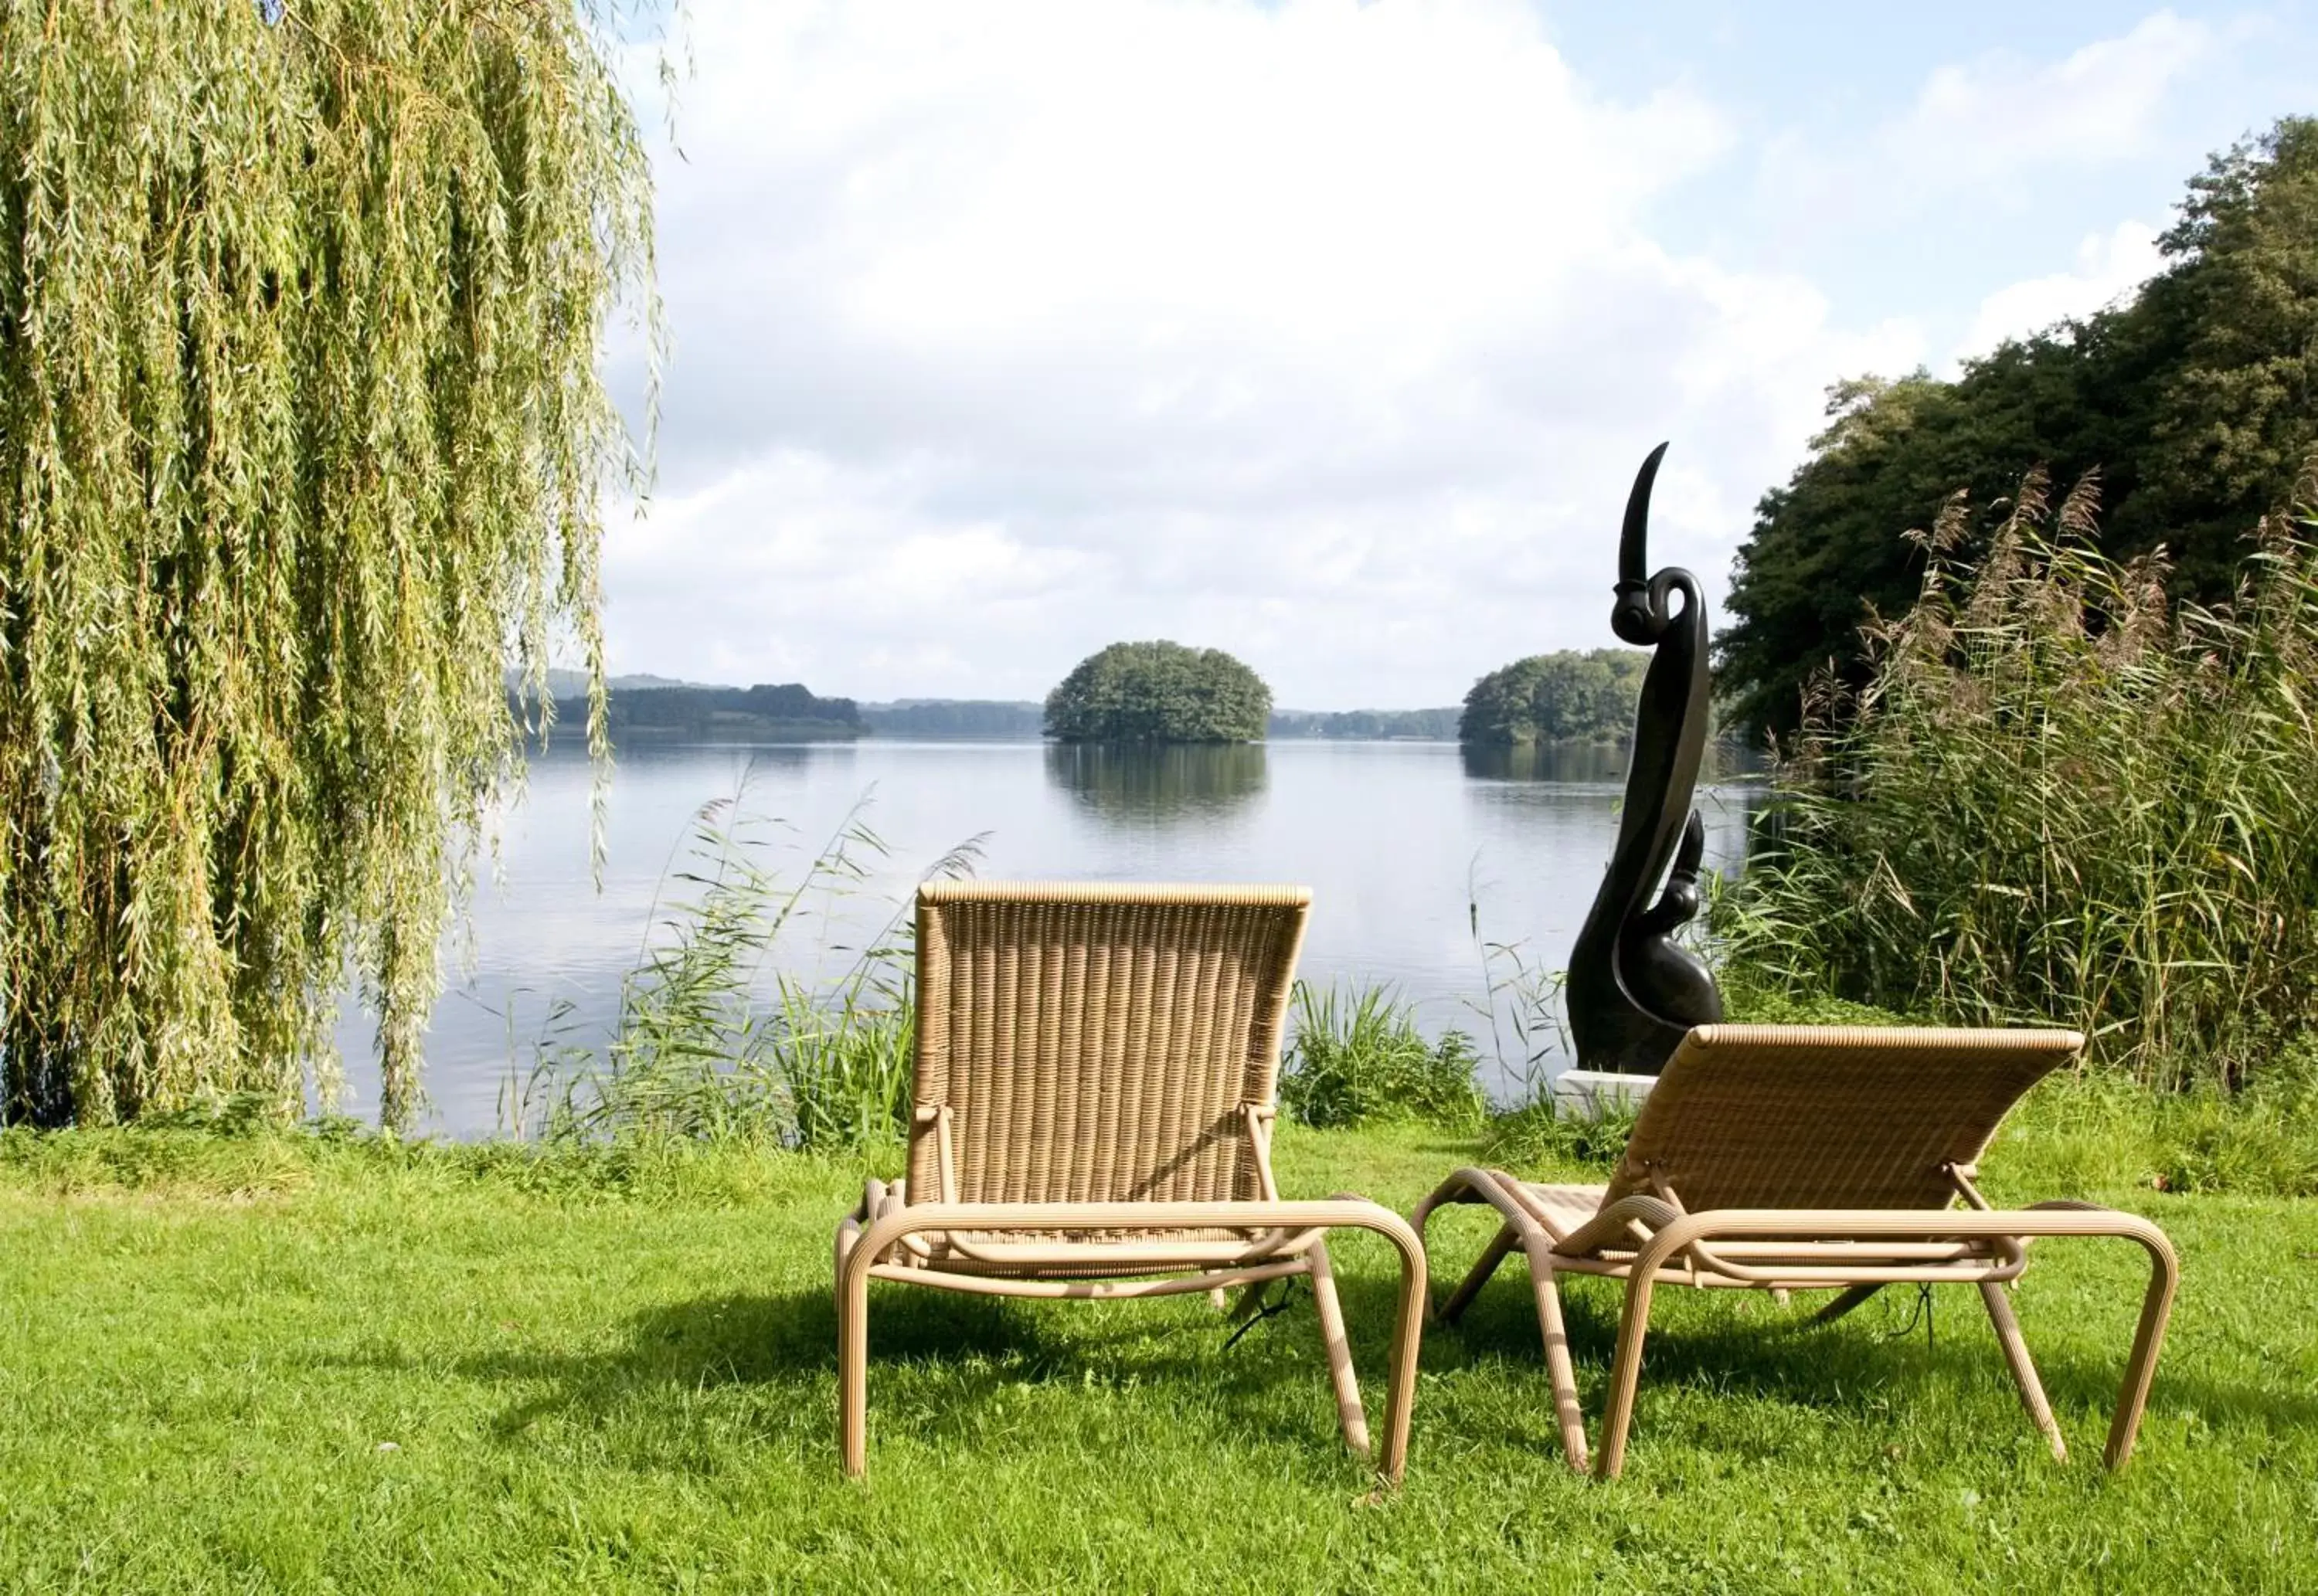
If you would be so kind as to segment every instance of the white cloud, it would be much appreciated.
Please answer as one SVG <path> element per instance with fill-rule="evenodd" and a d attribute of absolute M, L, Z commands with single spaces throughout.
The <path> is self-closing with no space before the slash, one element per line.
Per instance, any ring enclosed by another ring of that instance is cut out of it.
<path fill-rule="evenodd" d="M 1905 322 L 1844 335 L 1812 285 L 1669 256 L 1649 230 L 1649 202 L 1728 157 L 1731 135 L 1713 109 L 1681 93 L 1612 103 L 1580 83 L 1514 0 L 1044 3 L 696 4 L 692 22 L 700 72 L 678 108 L 685 161 L 662 165 L 660 263 L 677 345 L 663 433 L 663 493 L 644 524 L 614 531 L 606 560 L 615 666 L 732 681 L 802 678 L 824 693 L 1033 696 L 1107 641 L 1163 635 L 1240 652 L 1294 704 L 1451 703 L 1478 674 L 1524 651 L 1604 642 L 1616 519 L 1633 466 L 1659 437 L 1674 438 L 1653 554 L 1693 564 L 1715 596 L 1756 492 L 1789 469 L 1833 376 L 1922 359 L 1922 336 Z"/>
<path fill-rule="evenodd" d="M 1995 291 L 1983 300 L 1954 355 L 1957 361 L 1990 352 L 2007 338 L 2025 337 L 2065 318 L 2080 318 L 2121 300 L 2162 267 L 2157 229 L 2138 221 L 2125 221 L 2106 235 L 2089 235 L 2079 247 L 2077 270 L 2022 281 Z"/>
<path fill-rule="evenodd" d="M 1882 145 L 1914 175 L 1934 175 L 1948 184 L 1962 184 L 2009 178 L 2031 165 L 2061 162 L 2108 162 L 2129 157 L 2145 145 L 2170 88 L 2214 46 L 2208 26 L 2161 10 L 2120 37 L 2090 43 L 2052 65 L 2037 67 L 2006 53 L 1933 71 L 1909 113 L 1886 130 Z"/>
<path fill-rule="evenodd" d="M 1816 228 L 1909 218 L 1921 225 L 1947 226 L 1959 200 L 1973 208 L 2017 211 L 2029 204 L 2036 179 L 2050 171 L 2111 166 L 2149 155 L 2171 92 L 2217 47 L 2215 32 L 2205 23 L 2160 10 L 2118 37 L 2087 44 L 2059 60 L 2039 64 L 2006 50 L 1931 69 L 1913 102 L 1846 149 L 1810 146 L 1790 136 L 1774 143 L 1765 161 L 1765 207 Z"/>

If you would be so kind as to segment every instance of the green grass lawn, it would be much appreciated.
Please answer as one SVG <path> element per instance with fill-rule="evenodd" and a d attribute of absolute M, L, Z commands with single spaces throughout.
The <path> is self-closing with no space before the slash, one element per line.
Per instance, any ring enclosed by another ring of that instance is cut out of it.
<path fill-rule="evenodd" d="M 1340 1446 L 1308 1297 L 1226 1349 L 1226 1324 L 1199 1297 L 1142 1305 L 1003 1303 L 875 1287 L 867 1481 L 841 1480 L 836 1457 L 830 1231 L 859 1192 L 858 1167 L 741 1151 L 592 1159 L 180 1130 L 0 1139 L 0 1591 L 1011 1589 L 1230 1590 L 2318 1589 L 2318 1203 L 2158 1193 L 2085 1151 L 2052 1114 L 1986 1161 L 2001 1197 L 2056 1195 L 2056 1175 L 2107 1180 L 2089 1194 L 2155 1215 L 2179 1246 L 2186 1279 L 2137 1458 L 2115 1478 L 2097 1460 L 2145 1267 L 2124 1243 L 2047 1242 L 2015 1300 L 2077 1456 L 2056 1466 L 2024 1417 L 1970 1289 L 1943 1289 L 1931 1345 L 1893 1292 L 1828 1331 L 1790 1332 L 1801 1310 L 1738 1295 L 1663 1294 L 1625 1480 L 1604 1486 L 1571 1475 L 1557 1452 L 1524 1273 L 1511 1264 L 1460 1327 L 1427 1337 L 1406 1486 L 1387 1495 Z M 1418 1128 L 1281 1134 L 1278 1162 L 1292 1196 L 1357 1188 L 1404 1211 L 1471 1144 Z M 1353 1336 L 1377 1415 L 1393 1276 L 1382 1244 L 1353 1237 L 1337 1248 Z M 1598 1413 L 1617 1287 L 1582 1280 L 1570 1289 L 1580 1379 Z M 1465 1210 L 1437 1226 L 1436 1273 L 1453 1278 L 1487 1223 Z"/>

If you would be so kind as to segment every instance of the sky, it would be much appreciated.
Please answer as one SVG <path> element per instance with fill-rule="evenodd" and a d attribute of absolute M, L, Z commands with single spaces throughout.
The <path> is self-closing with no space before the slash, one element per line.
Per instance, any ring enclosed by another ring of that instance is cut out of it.
<path fill-rule="evenodd" d="M 2185 183 L 2215 150 L 2318 102 L 2318 0 L 2238 7 L 1957 3 L 1902 7 L 1677 0 L 1649 6 L 1499 0 L 691 0 L 670 146 L 648 60 L 631 63 L 656 150 L 659 282 L 671 335 L 652 496 L 606 531 L 605 616 L 612 668 L 723 683 L 790 682 L 850 697 L 1040 698 L 1081 658 L 1114 641 L 1164 638 L 1238 655 L 1292 708 L 1416 707 L 1458 703 L 1477 677 L 1527 653 L 1607 645 L 1617 524 L 1635 466 L 1665 439 L 1649 551 L 1699 575 L 1714 621 L 1756 499 L 1802 462 L 1832 382 L 1865 372 L 1954 372 L 1960 359 L 2126 293 L 2151 271 Z M 633 395 L 642 363 L 632 335 L 614 347 L 613 380 Z"/>

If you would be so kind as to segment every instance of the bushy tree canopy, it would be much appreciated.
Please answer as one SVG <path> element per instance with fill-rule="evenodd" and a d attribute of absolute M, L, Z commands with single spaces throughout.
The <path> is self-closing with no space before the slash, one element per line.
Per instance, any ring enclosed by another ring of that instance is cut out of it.
<path fill-rule="evenodd" d="M 1523 659 L 1480 677 L 1467 695 L 1459 724 L 1459 740 L 1473 746 L 1504 746 L 1631 735 L 1648 653 L 1606 647 L 1588 651 L 1563 650 Z"/>
<path fill-rule="evenodd" d="M 2318 436 L 2318 119 L 2295 118 L 2216 157 L 2188 186 L 2179 223 L 2161 240 L 2168 265 L 2125 304 L 2001 346 L 1948 382 L 1920 372 L 1896 381 L 1855 378 L 1830 390 L 1829 423 L 1788 484 L 1765 495 L 1737 563 L 1727 605 L 1735 621 L 1718 641 L 1721 686 L 1748 725 L 1783 731 L 1797 724 L 1805 679 L 1830 659 L 1855 686 L 1864 678 L 1861 624 L 1911 603 L 1923 570 L 1922 550 L 1901 533 L 1930 525 L 1953 495 L 1995 502 L 2033 468 L 2064 484 L 2099 471 L 2103 551 L 2122 559 L 2168 547 L 2172 595 L 2212 603 L 2227 596 L 2256 521 L 2284 504 Z"/>
<path fill-rule="evenodd" d="M 463 848 L 518 753 L 501 673 L 511 659 L 542 689 L 551 635 L 574 639 L 597 681 L 598 493 L 632 456 L 597 370 L 606 314 L 650 275 L 649 162 L 609 67 L 616 0 L 199 0 L 132 5 L 0 0 L 0 1046 L 8 1118 L 103 1121 L 220 1091 L 255 1092 L 286 1108 L 331 1080 L 329 1012 L 349 960 L 378 1018 L 387 1120 L 412 1110 L 441 928 Z"/>
<path fill-rule="evenodd" d="M 1081 661 L 1048 696 L 1045 712 L 1045 734 L 1065 742 L 1098 741 L 1179 743 L 1254 741 L 1265 737 L 1271 700 L 1270 689 L 1246 665 L 1219 650 L 1194 650 L 1168 641 L 1116 643 Z"/>

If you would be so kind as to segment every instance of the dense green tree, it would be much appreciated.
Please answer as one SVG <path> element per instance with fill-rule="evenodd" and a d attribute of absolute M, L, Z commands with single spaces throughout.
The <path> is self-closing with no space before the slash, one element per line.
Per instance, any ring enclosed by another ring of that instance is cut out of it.
<path fill-rule="evenodd" d="M 1193 650 L 1169 641 L 1115 643 L 1080 662 L 1048 696 L 1045 710 L 1045 733 L 1062 741 L 1189 743 L 1261 740 L 1264 737 L 1271 707 L 1271 690 L 1248 667 L 1221 650 Z"/>
<path fill-rule="evenodd" d="M 1627 736 L 1632 731 L 1640 686 L 1649 655 L 1635 650 L 1606 648 L 1587 651 L 1564 650 L 1525 658 L 1480 677 L 1467 695 L 1457 730 L 1460 740 L 1470 746 L 1506 746 Z"/>
<path fill-rule="evenodd" d="M 2147 312 L 2183 330 L 2185 355 L 2165 373 L 2157 408 L 2146 542 L 2165 525 L 2179 529 L 2181 553 L 2198 558 L 2200 590 L 2216 596 L 2229 590 L 2251 520 L 2278 507 L 2318 437 L 2318 117 L 2284 121 L 2263 139 L 2229 150 L 2192 183 L 2181 219 L 2162 241 L 2166 253 L 2182 265 L 2156 282 Z"/>
<path fill-rule="evenodd" d="M 251 1092 L 285 1112 L 335 1081 L 330 1010 L 350 963 L 377 1018 L 387 1120 L 413 1109 L 450 882 L 520 751 L 501 677 L 509 659 L 542 691 L 551 637 L 573 639 L 598 680 L 599 493 L 633 456 L 600 372 L 606 315 L 650 277 L 650 163 L 611 64 L 626 26 L 606 0 L 188 0 L 148 4 L 0 0 L 0 1045 L 6 1118 L 99 1123 L 222 1092 Z"/>
<path fill-rule="evenodd" d="M 1931 525 L 1950 501 L 1981 504 L 2000 519 L 2005 494 L 2033 468 L 2066 485 L 2098 472 L 2105 551 L 2124 558 L 2167 547 L 2175 596 L 2211 602 L 2227 596 L 2250 533 L 2262 516 L 2283 506 L 2318 437 L 2318 119 L 2294 118 L 2218 157 L 2188 186 L 2179 222 L 2161 240 L 2168 265 L 2126 303 L 2000 346 L 1948 382 L 1919 372 L 1896 381 L 1855 378 L 1830 390 L 1828 425 L 1789 483 L 1765 495 L 1734 569 L 1729 627 L 1718 640 L 1720 687 L 1747 727 L 1785 732 L 1798 722 L 1804 683 L 1827 664 L 1855 684 L 1863 678 L 1862 624 L 1912 604 L 1923 573 L 1922 543 L 1902 534 Z M 1967 552 L 1981 544 L 1989 520 L 1968 531 Z"/>

